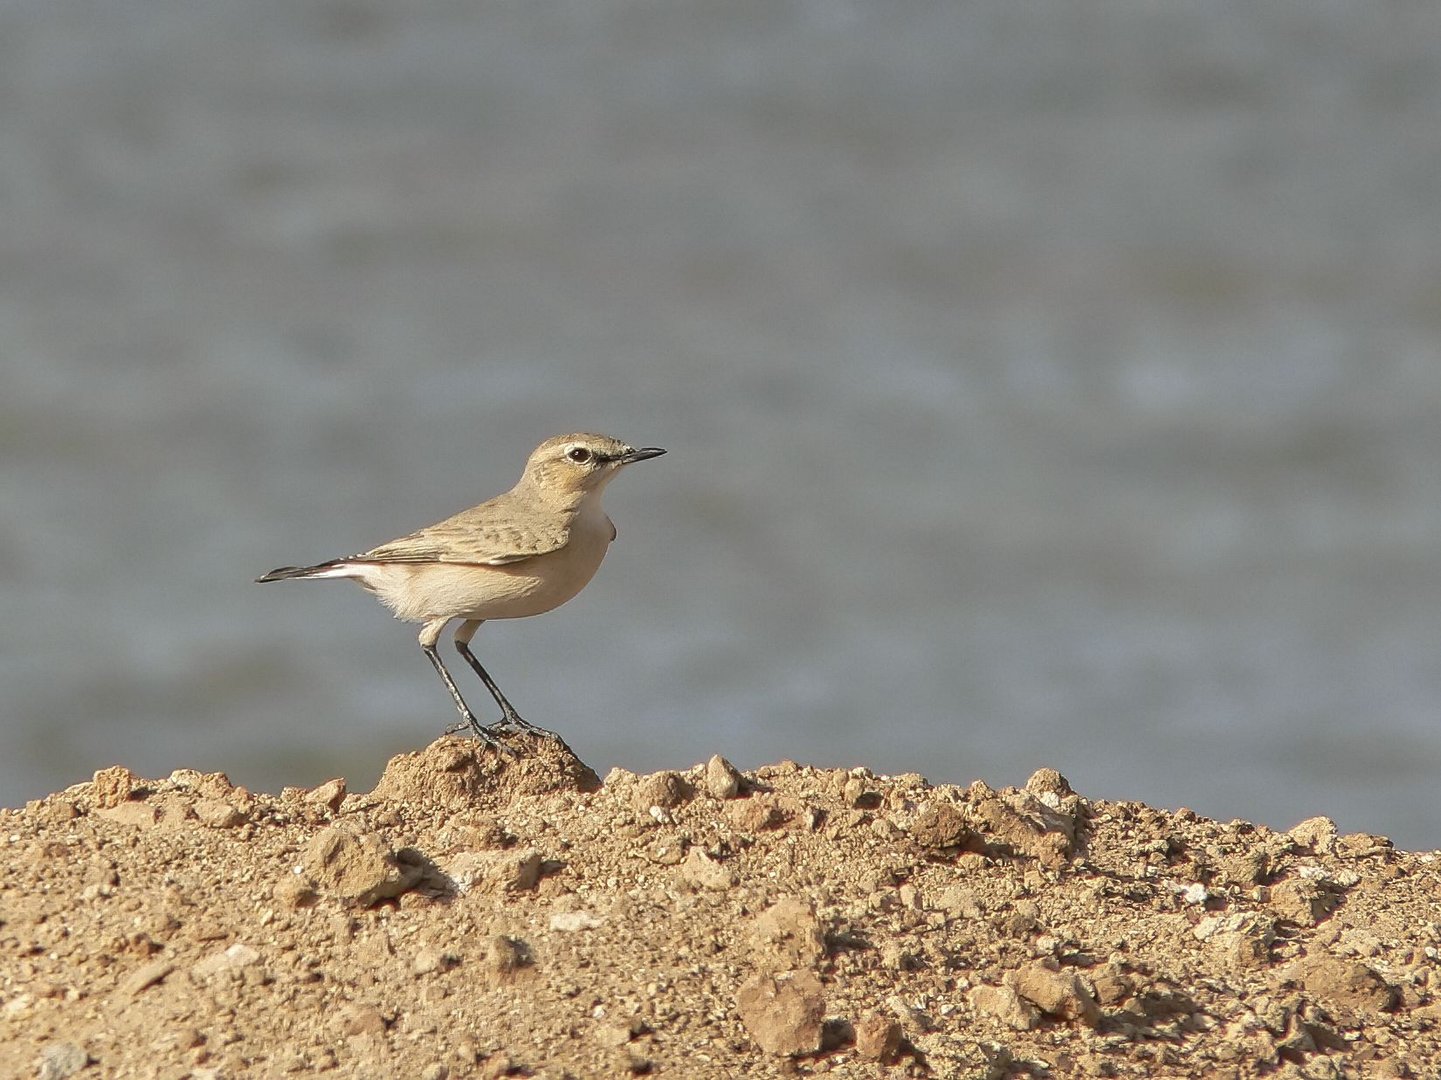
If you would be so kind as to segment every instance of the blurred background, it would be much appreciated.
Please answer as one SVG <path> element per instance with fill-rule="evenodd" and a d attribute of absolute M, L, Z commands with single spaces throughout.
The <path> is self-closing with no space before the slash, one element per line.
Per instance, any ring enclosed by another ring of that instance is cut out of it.
<path fill-rule="evenodd" d="M 269 791 L 339 776 L 368 789 L 391 753 L 422 747 L 455 718 L 413 635 L 349 582 L 252 584 L 257 573 L 368 548 L 507 489 L 542 437 L 587 428 L 672 451 L 625 474 L 606 495 L 620 538 L 589 590 L 557 614 L 483 628 L 477 651 L 527 718 L 558 729 L 596 769 L 686 767 L 718 751 L 744 768 L 784 758 L 1003 785 L 1053 765 L 1081 792 L 1287 826 L 1317 813 L 1418 849 L 1441 845 L 1441 52 L 1437 4 L 906 3 L 371 0 L 17 0 L 0 10 L 0 804 L 18 805 L 119 761 L 148 777 L 191 766 Z M 458 665 L 474 705 L 492 708 L 485 691 Z"/>

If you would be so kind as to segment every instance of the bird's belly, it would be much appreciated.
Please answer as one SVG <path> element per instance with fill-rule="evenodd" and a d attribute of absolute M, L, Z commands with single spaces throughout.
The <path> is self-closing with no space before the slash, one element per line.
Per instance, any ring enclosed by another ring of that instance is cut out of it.
<path fill-rule="evenodd" d="M 517 563 L 496 566 L 468 564 L 436 563 L 385 566 L 384 580 L 367 583 L 401 620 L 423 622 L 438 618 L 499 619 L 527 617 L 549 611 L 574 597 L 593 577 L 607 551 L 608 543 L 577 536 L 563 549 Z"/>

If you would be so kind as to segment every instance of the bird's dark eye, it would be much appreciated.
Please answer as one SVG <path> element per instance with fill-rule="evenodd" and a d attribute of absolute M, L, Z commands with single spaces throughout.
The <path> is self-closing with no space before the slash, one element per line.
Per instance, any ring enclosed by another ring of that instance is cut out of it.
<path fill-rule="evenodd" d="M 577 446 L 569 450 L 567 455 L 571 461 L 580 464 L 588 463 L 592 457 L 591 451 L 587 447 Z"/>

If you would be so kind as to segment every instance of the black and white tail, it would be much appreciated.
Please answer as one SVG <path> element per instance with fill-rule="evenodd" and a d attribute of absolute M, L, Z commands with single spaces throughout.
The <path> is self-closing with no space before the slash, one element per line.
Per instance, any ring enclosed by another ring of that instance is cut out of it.
<path fill-rule="evenodd" d="M 293 578 L 331 578 L 360 576 L 351 561 L 342 559 L 330 561 L 307 567 L 282 567 L 271 571 L 256 579 L 260 583 Z"/>

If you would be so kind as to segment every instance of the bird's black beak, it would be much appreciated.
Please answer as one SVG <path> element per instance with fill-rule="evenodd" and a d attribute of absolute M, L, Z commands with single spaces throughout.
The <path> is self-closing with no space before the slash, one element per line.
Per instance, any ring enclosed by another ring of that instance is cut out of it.
<path fill-rule="evenodd" d="M 647 447 L 628 452 L 613 459 L 617 464 L 628 464 L 656 457 L 666 453 L 666 449 L 654 447 Z"/>

